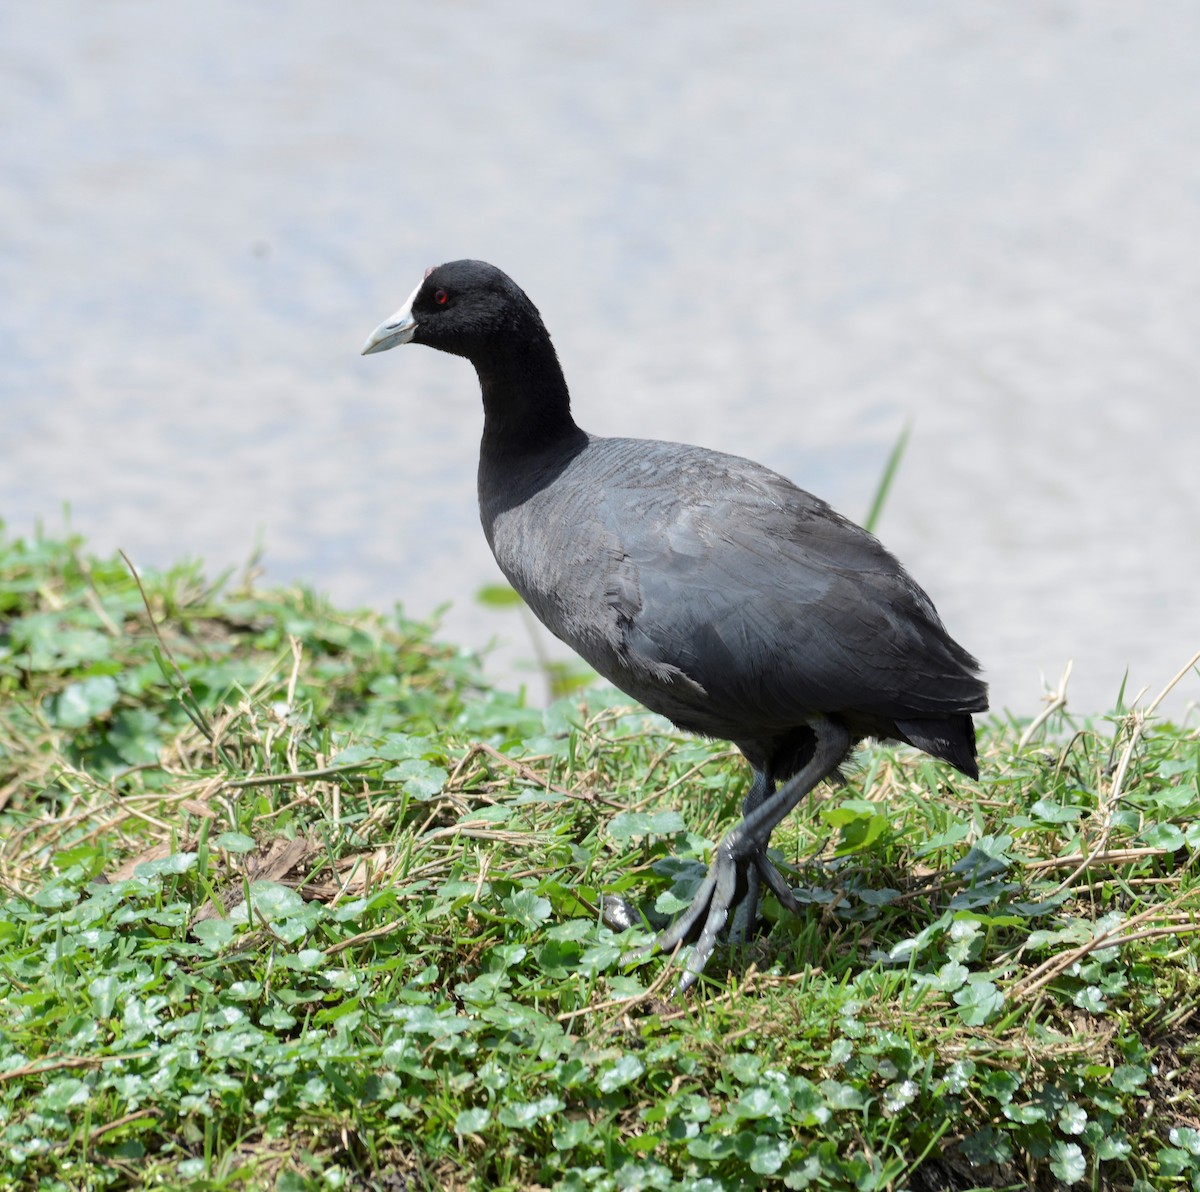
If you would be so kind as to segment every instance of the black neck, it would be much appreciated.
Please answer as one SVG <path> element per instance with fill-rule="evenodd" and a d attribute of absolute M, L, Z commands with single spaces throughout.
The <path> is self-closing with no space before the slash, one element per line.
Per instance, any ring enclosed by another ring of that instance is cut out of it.
<path fill-rule="evenodd" d="M 482 447 L 483 455 L 510 460 L 564 448 L 585 436 L 572 419 L 568 388 L 552 345 L 547 337 L 543 342 L 532 345 L 527 341 L 508 351 L 490 351 L 486 364 L 474 362 L 481 386 L 485 414 Z"/>

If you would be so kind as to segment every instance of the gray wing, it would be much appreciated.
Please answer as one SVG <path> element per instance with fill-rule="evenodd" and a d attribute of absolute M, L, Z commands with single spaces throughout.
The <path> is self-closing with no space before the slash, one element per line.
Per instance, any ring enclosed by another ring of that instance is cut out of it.
<path fill-rule="evenodd" d="M 877 540 L 786 479 L 750 461 L 690 446 L 621 439 L 591 439 L 587 450 L 548 479 L 532 478 L 527 489 L 501 509 L 480 510 L 497 561 L 541 621 L 611 681 L 651 708 L 694 730 L 734 738 L 739 725 L 789 727 L 815 712 L 853 711 L 887 718 L 940 716 L 985 708 L 986 696 L 973 659 L 947 636 L 928 597 Z"/>
<path fill-rule="evenodd" d="M 853 711 L 888 717 L 937 716 L 982 709 L 987 703 L 974 660 L 947 635 L 929 598 L 875 538 L 782 477 L 746 460 L 680 448 L 658 454 L 657 485 L 609 485 L 596 514 L 611 541 L 620 543 L 621 563 L 614 571 L 616 602 L 630 663 L 678 671 L 709 694 L 715 706 L 743 708 L 762 724 L 790 725 L 811 712 Z"/>

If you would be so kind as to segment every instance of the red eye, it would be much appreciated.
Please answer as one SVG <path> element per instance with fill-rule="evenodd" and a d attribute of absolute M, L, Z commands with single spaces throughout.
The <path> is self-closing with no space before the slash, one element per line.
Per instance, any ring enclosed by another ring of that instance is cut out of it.
<path fill-rule="evenodd" d="M 449 296 L 446 290 L 442 289 L 437 289 L 434 294 L 434 301 L 439 305 L 445 305 Z"/>

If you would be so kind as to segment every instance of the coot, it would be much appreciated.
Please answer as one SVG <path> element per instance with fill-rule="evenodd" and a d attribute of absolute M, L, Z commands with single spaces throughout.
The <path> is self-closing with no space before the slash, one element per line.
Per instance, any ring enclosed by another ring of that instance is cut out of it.
<path fill-rule="evenodd" d="M 739 932 L 753 925 L 761 880 L 794 912 L 797 901 L 766 852 L 773 828 L 823 779 L 833 776 L 853 746 L 866 737 L 904 741 L 977 778 L 973 714 L 987 709 L 987 693 L 975 660 L 947 634 L 928 596 L 874 537 L 780 475 L 746 459 L 691 445 L 588 435 L 572 418 L 567 384 L 549 336 L 533 302 L 504 272 L 482 261 L 459 260 L 431 268 L 400 310 L 373 332 L 362 351 L 369 355 L 409 341 L 467 358 L 475 367 L 483 393 L 484 423 L 478 472 L 478 494 L 483 530 L 501 569 L 541 621 L 610 682 L 684 730 L 735 743 L 754 771 L 741 822 L 721 841 L 691 907 L 656 941 L 663 950 L 694 941 L 679 988 L 695 983 L 732 914 Z"/>

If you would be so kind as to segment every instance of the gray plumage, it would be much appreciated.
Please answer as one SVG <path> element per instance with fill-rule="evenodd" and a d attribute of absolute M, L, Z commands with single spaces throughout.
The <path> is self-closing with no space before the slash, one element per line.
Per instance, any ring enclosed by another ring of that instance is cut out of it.
<path fill-rule="evenodd" d="M 904 740 L 975 777 L 977 770 L 972 713 L 987 709 L 986 690 L 974 659 L 948 636 L 928 596 L 874 537 L 783 477 L 749 460 L 690 445 L 587 435 L 572 420 L 568 391 L 548 334 L 528 297 L 504 273 L 482 262 L 456 261 L 431 270 L 404 308 L 372 334 L 365 353 L 412 341 L 469 358 L 480 378 L 485 417 L 477 486 L 483 528 L 500 568 L 542 622 L 613 684 L 685 730 L 734 742 L 756 772 L 744 822 L 724 840 L 695 904 L 660 941 L 665 946 L 697 939 L 683 987 L 696 979 L 733 909 L 752 919 L 760 876 L 790 906 L 795 902 L 764 852 L 773 827 L 818 781 L 834 772 L 851 746 L 866 736 Z"/>

